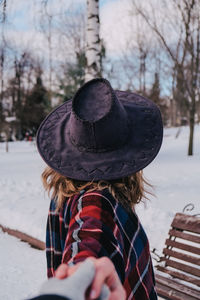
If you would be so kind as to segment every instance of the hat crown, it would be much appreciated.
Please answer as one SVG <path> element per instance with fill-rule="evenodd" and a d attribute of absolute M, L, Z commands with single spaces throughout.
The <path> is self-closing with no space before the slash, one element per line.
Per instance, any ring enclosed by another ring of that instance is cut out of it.
<path fill-rule="evenodd" d="M 70 117 L 70 126 L 69 133 L 71 142 L 81 151 L 96 152 L 103 152 L 118 148 L 126 142 L 128 135 L 128 120 L 126 112 L 123 106 L 118 99 L 108 81 L 104 79 L 95 79 L 88 82 L 78 90 L 73 99 L 72 104 L 72 109 Z"/>
<path fill-rule="evenodd" d="M 81 120 L 91 122 L 95 122 L 104 117 L 110 111 L 112 104 L 112 96 L 111 91 L 105 84 L 105 83 L 100 80 L 99 81 L 95 80 L 91 83 L 86 84 L 83 89 L 82 87 L 79 91 L 78 91 L 73 99 L 72 109 L 74 112 Z"/>

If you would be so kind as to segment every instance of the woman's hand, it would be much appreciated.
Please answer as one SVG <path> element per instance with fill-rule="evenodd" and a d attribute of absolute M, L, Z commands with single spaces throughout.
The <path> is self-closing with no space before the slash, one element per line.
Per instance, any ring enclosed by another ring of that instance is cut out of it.
<path fill-rule="evenodd" d="M 110 294 L 108 300 L 125 300 L 126 298 L 126 294 L 124 289 L 119 279 L 118 275 L 112 262 L 109 258 L 105 257 L 99 258 L 89 257 L 91 258 L 87 258 L 92 261 L 95 267 L 95 273 L 94 278 L 91 284 L 90 288 L 87 293 L 86 299 L 96 299 L 99 297 L 104 284 L 106 284 L 110 290 Z M 65 264 L 61 264 L 56 271 L 55 276 L 55 277 L 59 279 L 63 279 L 72 275 L 79 267 L 81 263 L 79 263 L 74 266 L 70 267 L 69 266 Z"/>

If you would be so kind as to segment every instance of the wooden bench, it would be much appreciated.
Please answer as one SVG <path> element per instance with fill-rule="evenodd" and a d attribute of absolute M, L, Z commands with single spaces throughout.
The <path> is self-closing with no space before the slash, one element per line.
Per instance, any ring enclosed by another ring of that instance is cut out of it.
<path fill-rule="evenodd" d="M 165 242 L 166 246 L 163 251 L 164 256 L 160 258 L 160 262 L 156 267 L 156 287 L 158 295 L 164 299 L 177 300 L 200 300 L 200 218 L 180 213 L 176 213 L 169 232 L 169 236 Z"/>

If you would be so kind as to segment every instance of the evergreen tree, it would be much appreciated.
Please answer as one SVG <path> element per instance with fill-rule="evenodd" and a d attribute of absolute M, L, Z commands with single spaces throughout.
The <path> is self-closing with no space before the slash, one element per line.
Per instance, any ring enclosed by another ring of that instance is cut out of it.
<path fill-rule="evenodd" d="M 151 89 L 150 94 L 149 96 L 152 101 L 153 101 L 159 106 L 161 101 L 160 96 L 160 87 L 159 76 L 157 72 L 156 72 L 154 76 L 154 82 Z"/>
<path fill-rule="evenodd" d="M 188 114 L 190 106 L 187 100 L 187 91 L 184 80 L 184 75 L 182 71 L 182 69 L 177 66 L 176 74 L 176 78 L 175 82 L 176 82 L 175 86 L 173 90 L 173 99 L 174 99 L 177 106 L 177 112 L 179 115 L 179 116 L 181 119 L 188 118 Z"/>
<path fill-rule="evenodd" d="M 168 121 L 168 110 L 165 99 L 162 98 L 160 94 L 160 83 L 159 74 L 156 72 L 154 76 L 154 81 L 152 87 L 148 96 L 151 100 L 155 102 L 155 103 L 160 109 L 162 116 L 164 125 L 166 125 Z"/>
<path fill-rule="evenodd" d="M 0 125 L 2 121 L 3 123 L 4 120 L 3 109 L 1 101 L 0 104 Z"/>
<path fill-rule="evenodd" d="M 1 101 L 0 103 L 0 142 L 1 140 L 1 133 L 3 128 L 4 120 L 3 109 Z"/>
<path fill-rule="evenodd" d="M 50 110 L 51 106 L 50 107 L 50 102 L 48 98 L 48 94 L 47 91 L 44 86 L 42 80 L 41 75 L 37 75 L 36 80 L 36 82 L 32 89 L 29 93 L 26 98 L 26 101 L 23 107 L 21 115 L 22 128 L 22 132 L 24 136 L 27 132 L 32 134 L 35 135 L 38 128 L 42 120 L 43 120 Z"/>
<path fill-rule="evenodd" d="M 60 79 L 60 92 L 58 95 L 62 100 L 63 102 L 68 100 L 72 98 L 80 86 L 83 85 L 84 81 L 85 72 L 86 62 L 85 52 L 81 52 L 76 54 L 76 62 L 74 63 L 68 64 L 65 66 L 64 77 L 65 78 Z"/>

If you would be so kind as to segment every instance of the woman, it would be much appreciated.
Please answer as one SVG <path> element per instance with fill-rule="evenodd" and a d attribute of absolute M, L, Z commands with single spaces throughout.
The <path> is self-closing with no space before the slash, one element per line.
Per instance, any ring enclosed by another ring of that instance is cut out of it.
<path fill-rule="evenodd" d="M 48 166 L 43 173 L 43 182 L 46 189 L 52 192 L 52 199 L 48 216 L 46 245 L 47 255 L 48 277 L 55 276 L 55 271 L 59 265 L 63 263 L 72 266 L 83 261 L 88 257 L 99 258 L 105 256 L 111 259 L 127 293 L 127 299 L 157 299 L 153 272 L 148 240 L 140 222 L 134 210 L 135 205 L 145 196 L 145 181 L 142 174 L 142 169 L 148 165 L 156 156 L 161 146 L 163 133 L 162 119 L 159 110 L 155 104 L 146 98 L 130 92 L 114 91 L 108 81 L 104 79 L 95 79 L 88 82 L 78 90 L 72 101 L 66 102 L 51 113 L 43 122 L 38 130 L 37 139 L 38 150 Z"/>

